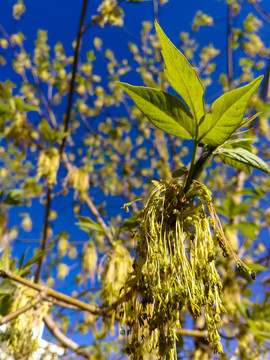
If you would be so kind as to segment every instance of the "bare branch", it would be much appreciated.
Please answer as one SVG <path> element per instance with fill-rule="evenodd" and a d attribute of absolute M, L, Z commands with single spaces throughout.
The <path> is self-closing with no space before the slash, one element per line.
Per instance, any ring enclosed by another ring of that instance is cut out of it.
<path fill-rule="evenodd" d="M 62 301 L 77 307 L 81 309 L 89 312 L 95 315 L 101 315 L 103 312 L 96 306 L 95 306 L 88 304 L 64 294 L 56 291 L 50 288 L 47 288 L 36 283 L 30 281 L 26 279 L 13 274 L 9 271 L 3 270 L 5 269 L 0 268 L 0 277 L 4 278 L 8 278 L 16 282 L 24 285 L 28 287 L 36 290 L 40 292 L 46 291 L 46 295 L 60 301 Z"/>
<path fill-rule="evenodd" d="M 46 248 L 47 240 L 48 236 L 49 222 L 49 216 L 51 204 L 51 202 L 52 186 L 50 186 L 48 185 L 46 201 L 46 207 L 45 214 L 43 231 L 43 235 L 41 245 L 41 249 L 43 252 Z M 35 278 L 35 282 L 38 283 L 41 275 L 42 267 L 45 257 L 45 255 L 42 255 L 38 263 L 38 268 L 36 272 Z"/>
<path fill-rule="evenodd" d="M 153 4 L 154 17 L 157 21 L 159 24 L 159 16 L 158 1 L 156 0 L 152 0 Z"/>
<path fill-rule="evenodd" d="M 64 124 L 64 131 L 67 132 L 69 128 L 69 124 L 73 99 L 74 92 L 75 86 L 75 80 L 78 62 L 79 57 L 79 53 L 82 39 L 83 31 L 83 26 L 87 7 L 88 1 L 89 0 L 84 0 L 83 5 L 82 11 L 81 15 L 79 28 L 76 41 L 76 45 L 73 64 L 72 71 L 72 75 L 71 79 L 70 86 L 68 101 Z M 66 142 L 67 136 L 65 136 L 62 141 L 60 147 L 60 154 L 62 154 L 64 150 Z"/>
<path fill-rule="evenodd" d="M 0 316 L 0 326 L 9 322 L 21 315 L 27 311 L 34 307 L 43 299 L 44 295 L 43 293 L 40 293 L 38 297 L 34 299 L 33 299 L 26 305 L 20 308 L 14 312 L 9 314 L 5 316 L 4 317 Z"/>
<path fill-rule="evenodd" d="M 95 218 L 97 222 L 101 225 L 102 229 L 106 232 L 106 235 L 108 239 L 111 244 L 115 241 L 114 240 L 109 228 L 107 226 L 103 219 L 98 210 L 94 204 L 89 196 L 87 196 L 84 201 L 90 211 Z M 68 171 L 69 172 L 71 172 L 73 168 L 73 166 L 69 163 L 67 155 L 64 153 L 62 153 L 62 160 L 64 165 Z"/>
<path fill-rule="evenodd" d="M 183 329 L 179 329 L 178 331 L 177 329 L 177 334 L 185 336 L 200 337 L 207 337 L 208 332 L 206 331 L 208 330 L 197 330 Z"/>
<path fill-rule="evenodd" d="M 227 63 L 228 83 L 230 89 L 231 87 L 234 75 L 233 72 L 233 50 L 231 46 L 232 42 L 232 21 L 233 11 L 232 6 L 233 5 L 229 4 L 227 6 Z"/>
<path fill-rule="evenodd" d="M 93 305 L 84 303 L 84 302 L 62 293 L 54 290 L 45 286 L 42 286 L 38 284 L 16 275 L 10 272 L 0 268 L 0 277 L 5 278 L 9 278 L 9 279 L 33 289 L 46 294 L 46 296 L 51 297 L 61 302 L 64 302 L 71 305 L 76 308 L 76 310 L 80 309 L 91 313 L 95 315 L 102 316 L 110 317 L 115 310 L 118 305 L 127 300 L 128 300 L 131 294 L 131 291 L 128 292 L 121 297 L 113 304 L 107 307 L 100 307 L 97 305 Z M 115 319 L 119 318 L 115 315 Z"/>
<path fill-rule="evenodd" d="M 248 0 L 248 2 L 252 7 L 253 5 L 253 7 L 262 18 L 263 19 L 268 23 L 270 23 L 270 13 L 267 11 L 256 2 L 252 1 L 253 0 Z"/>
<path fill-rule="evenodd" d="M 87 351 L 84 349 L 80 348 L 80 346 L 75 342 L 62 333 L 59 329 L 56 323 L 52 320 L 50 316 L 46 315 L 45 315 L 43 319 L 45 324 L 48 329 L 52 334 L 52 335 L 60 341 L 62 345 L 71 350 L 82 356 L 86 359 L 90 359 L 91 358 L 91 354 Z"/>

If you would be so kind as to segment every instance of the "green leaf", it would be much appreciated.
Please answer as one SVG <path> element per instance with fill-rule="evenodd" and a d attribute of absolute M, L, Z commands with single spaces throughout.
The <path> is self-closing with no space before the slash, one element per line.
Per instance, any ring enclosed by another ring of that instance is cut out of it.
<path fill-rule="evenodd" d="M 0 130 L 3 131 L 5 126 L 5 123 L 10 120 L 13 116 L 14 115 L 12 111 L 9 106 L 3 103 L 0 103 Z"/>
<path fill-rule="evenodd" d="M 226 141 L 222 147 L 223 148 L 230 149 L 240 147 L 245 149 L 249 151 L 252 151 L 252 145 L 253 139 L 231 139 L 227 141 Z M 252 167 L 242 163 L 238 161 L 225 156 L 221 154 L 219 154 L 219 156 L 223 163 L 230 166 L 243 171 L 247 174 L 250 175 L 252 171 Z"/>
<path fill-rule="evenodd" d="M 5 114 L 13 115 L 13 113 L 9 106 L 3 103 L 0 103 L 0 116 L 4 115 Z"/>
<path fill-rule="evenodd" d="M 262 340 L 270 344 L 270 335 L 268 331 L 257 331 L 255 335 Z"/>
<path fill-rule="evenodd" d="M 270 168 L 264 161 L 254 154 L 247 150 L 242 148 L 231 149 L 223 148 L 219 148 L 217 154 L 223 156 L 252 167 L 264 172 L 268 174 L 270 174 Z"/>
<path fill-rule="evenodd" d="M 26 262 L 20 269 L 20 270 L 25 269 L 23 270 L 29 269 L 29 268 L 40 260 L 40 258 L 47 254 L 50 251 L 48 250 L 38 250 L 34 253 L 36 254 Z"/>
<path fill-rule="evenodd" d="M 122 89 L 132 98 L 136 105 L 144 114 L 148 118 L 150 122 L 158 128 L 172 135 L 187 139 L 195 138 L 196 125 L 192 116 L 182 101 L 175 96 L 160 90 L 138 86 L 134 86 L 124 83 L 119 83 Z"/>
<path fill-rule="evenodd" d="M 260 115 L 262 114 L 262 112 L 259 112 L 255 113 L 252 117 L 248 119 L 246 118 L 244 118 L 240 126 L 239 125 L 239 129 L 241 127 L 247 126 L 246 125 L 251 122 Z"/>
<path fill-rule="evenodd" d="M 249 209 L 250 208 L 248 204 L 244 203 L 242 203 L 236 204 L 234 200 L 230 197 L 228 197 L 223 201 L 222 206 L 216 205 L 215 206 L 216 211 L 217 211 L 224 216 L 228 217 L 229 218 L 233 218 L 238 215 L 242 215 L 248 213 Z"/>
<path fill-rule="evenodd" d="M 213 103 L 212 108 L 206 115 L 199 128 L 199 140 L 211 146 L 217 147 L 222 144 L 230 137 L 232 133 L 240 127 L 250 99 L 262 80 L 263 76 L 261 76 L 250 83 L 244 86 L 226 93 L 221 96 Z"/>
<path fill-rule="evenodd" d="M 196 72 L 185 57 L 172 43 L 167 37 L 156 21 L 155 23 L 156 28 L 162 47 L 162 53 L 166 67 L 165 72 L 166 78 L 173 89 L 181 96 L 188 106 L 191 113 L 196 120 L 196 124 L 198 124 L 205 113 L 204 106 L 204 88 Z"/>
<path fill-rule="evenodd" d="M 25 104 L 22 98 L 18 97 L 14 97 L 13 99 L 15 104 L 16 109 L 19 111 L 27 112 L 28 111 L 36 111 L 37 109 L 36 107 L 28 104 Z"/>
<path fill-rule="evenodd" d="M 91 218 L 81 216 L 77 216 L 79 222 L 75 224 L 79 226 L 82 230 L 86 232 L 93 231 L 101 233 L 105 235 L 106 235 L 106 233 L 100 224 L 97 223 L 90 219 Z"/>
<path fill-rule="evenodd" d="M 11 96 L 11 88 L 15 86 L 14 85 L 8 81 L 4 82 L 6 83 L 0 82 L 0 98 L 3 99 L 8 100 Z"/>
<path fill-rule="evenodd" d="M 24 194 L 23 190 L 19 189 L 14 189 L 7 192 L 4 200 L 3 201 L 4 204 L 9 205 L 15 206 L 19 206 L 24 204 L 24 199 L 25 201 L 23 194 Z"/>
<path fill-rule="evenodd" d="M 254 189 L 247 188 L 240 191 L 238 193 L 245 196 L 252 196 L 252 199 L 260 199 L 266 196 L 266 192 L 262 187 L 254 185 Z"/>
<path fill-rule="evenodd" d="M 9 313 L 12 303 L 13 298 L 12 297 L 11 293 L 7 293 L 0 296 L 0 314 L 1 316 L 5 316 Z"/>
<path fill-rule="evenodd" d="M 243 139 L 232 139 L 228 140 L 223 144 L 222 148 L 243 148 L 249 151 L 252 151 L 252 144 L 254 140 L 251 138 L 245 138 Z"/>
<path fill-rule="evenodd" d="M 243 236 L 246 236 L 250 238 L 251 239 L 255 239 L 258 235 L 258 231 L 260 230 L 260 226 L 250 221 L 242 221 L 237 224 L 233 225 L 230 226 L 235 229 L 240 229 Z M 254 269 L 251 267 L 252 270 L 256 271 L 258 270 Z M 249 266 L 248 264 L 245 265 Z"/>
<path fill-rule="evenodd" d="M 41 131 L 44 138 L 47 141 L 54 143 L 64 138 L 67 134 L 68 133 L 61 130 L 53 130 L 50 126 L 47 120 L 43 118 L 40 122 L 39 126 L 39 130 Z"/>
<path fill-rule="evenodd" d="M 266 271 L 267 269 L 267 267 L 265 267 L 257 263 L 246 263 L 247 266 L 252 270 L 258 272 L 262 271 Z"/>
<path fill-rule="evenodd" d="M 139 212 L 135 214 L 128 219 L 125 219 L 122 224 L 120 228 L 123 230 L 128 231 L 129 229 L 129 231 L 133 230 L 138 227 L 139 223 L 140 223 L 141 211 L 139 211 Z"/>
<path fill-rule="evenodd" d="M 7 245 L 4 249 L 3 253 L 1 253 L 0 260 L 0 264 L 1 268 L 3 268 L 5 270 L 10 270 L 10 248 L 7 247 Z"/>

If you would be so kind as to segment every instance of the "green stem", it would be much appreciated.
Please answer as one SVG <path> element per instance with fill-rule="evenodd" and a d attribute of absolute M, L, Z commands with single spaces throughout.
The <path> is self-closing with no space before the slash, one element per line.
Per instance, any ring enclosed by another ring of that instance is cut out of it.
<path fill-rule="evenodd" d="M 186 192 L 188 190 L 191 183 L 193 179 L 193 175 L 195 163 L 196 155 L 198 146 L 198 142 L 196 141 L 194 141 L 193 151 L 192 153 L 192 157 L 191 161 L 190 168 L 187 180 L 184 191 Z"/>
<path fill-rule="evenodd" d="M 187 181 L 185 187 L 184 191 L 187 192 L 189 188 L 192 181 L 198 178 L 206 167 L 208 163 L 212 156 L 212 154 L 215 149 L 214 147 L 206 147 L 206 148 L 195 164 L 195 158 L 197 147 L 197 145 L 195 149 L 195 142 L 194 145 L 193 152 L 194 154 L 195 151 L 195 156 L 193 153 L 191 164 L 189 173 Z"/>

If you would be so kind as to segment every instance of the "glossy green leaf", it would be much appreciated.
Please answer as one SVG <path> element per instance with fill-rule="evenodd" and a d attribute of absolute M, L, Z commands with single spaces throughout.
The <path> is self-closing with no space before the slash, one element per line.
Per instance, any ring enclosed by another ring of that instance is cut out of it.
<path fill-rule="evenodd" d="M 190 64 L 183 54 L 179 51 L 167 37 L 156 21 L 155 23 L 156 28 L 162 47 L 162 53 L 166 67 L 165 72 L 166 78 L 173 89 L 181 96 L 188 106 L 197 124 L 205 114 L 204 105 L 204 88 L 194 68 Z"/>
<path fill-rule="evenodd" d="M 194 120 L 183 102 L 175 96 L 160 90 L 138 86 L 134 86 L 124 83 L 118 83 L 121 87 L 133 100 L 137 106 L 144 114 L 148 118 L 150 122 L 158 128 L 172 135 L 186 139 L 194 139 L 196 131 L 196 125 Z"/>
<path fill-rule="evenodd" d="M 247 150 L 242 148 L 230 149 L 224 148 L 222 148 L 218 150 L 218 154 L 228 158 L 244 164 L 252 167 L 264 172 L 268 174 L 270 174 L 270 168 L 264 161 L 254 154 Z"/>
<path fill-rule="evenodd" d="M 212 108 L 206 115 L 199 128 L 199 140 L 211 146 L 218 146 L 224 143 L 229 138 L 231 134 L 241 126 L 245 112 L 247 108 L 250 99 L 262 80 L 263 76 L 261 76 L 250 83 L 244 86 L 226 93 L 221 96 L 213 103 Z"/>

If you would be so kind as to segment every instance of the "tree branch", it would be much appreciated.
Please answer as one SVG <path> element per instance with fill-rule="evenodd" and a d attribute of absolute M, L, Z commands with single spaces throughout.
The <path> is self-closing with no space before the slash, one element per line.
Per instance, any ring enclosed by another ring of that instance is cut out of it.
<path fill-rule="evenodd" d="M 0 316 L 0 326 L 9 322 L 21 315 L 27 311 L 34 307 L 41 301 L 44 296 L 44 294 L 40 293 L 38 297 L 36 299 L 32 299 L 28 304 L 20 308 L 14 312 L 9 314 L 5 316 L 4 317 Z"/>
<path fill-rule="evenodd" d="M 177 332 L 177 334 L 185 336 L 199 337 L 203 337 L 203 338 L 207 337 L 208 333 L 207 330 L 197 330 L 183 329 L 179 329 Z"/>
<path fill-rule="evenodd" d="M 249 0 L 248 1 L 248 2 L 257 12 L 267 23 L 270 23 L 270 13 L 267 11 L 257 3 L 253 1 Z"/>
<path fill-rule="evenodd" d="M 159 20 L 158 5 L 158 1 L 156 0 L 152 0 L 153 4 L 154 17 L 157 21 L 159 24 Z"/>
<path fill-rule="evenodd" d="M 233 50 L 231 46 L 232 42 L 232 19 L 233 13 L 232 6 L 233 5 L 229 4 L 227 6 L 227 65 L 228 79 L 228 83 L 230 89 L 231 87 L 234 76 L 233 71 Z"/>
<path fill-rule="evenodd" d="M 47 241 L 48 235 L 49 216 L 51 204 L 51 202 L 52 186 L 50 186 L 48 185 L 46 201 L 46 207 L 45 214 L 43 231 L 43 235 L 41 245 L 41 251 L 44 251 L 46 248 Z M 35 282 L 38 283 L 41 275 L 42 267 L 45 258 L 45 254 L 41 256 L 38 263 L 38 268 L 35 275 Z"/>
<path fill-rule="evenodd" d="M 109 306 L 103 308 L 96 305 L 87 304 L 84 302 L 62 293 L 54 290 L 45 286 L 40 285 L 23 278 L 1 268 L 0 269 L 0 277 L 9 279 L 33 289 L 43 294 L 45 293 L 47 297 L 51 297 L 61 302 L 61 301 L 71 305 L 77 309 L 83 310 L 99 316 L 111 316 L 112 311 L 115 311 L 116 307 L 124 301 L 128 300 L 131 294 L 131 291 L 128 292 L 121 297 L 114 303 Z M 118 319 L 117 315 L 115 318 Z"/>
<path fill-rule="evenodd" d="M 83 349 L 76 343 L 61 332 L 58 327 L 56 323 L 52 320 L 50 316 L 46 315 L 45 315 L 43 319 L 45 324 L 48 329 L 56 339 L 60 341 L 63 346 L 73 351 L 77 354 L 82 356 L 86 359 L 90 359 L 91 357 L 91 353 Z"/>
<path fill-rule="evenodd" d="M 81 15 L 79 28 L 76 40 L 76 44 L 74 58 L 72 70 L 72 74 L 71 78 L 69 94 L 68 99 L 67 109 L 65 117 L 64 126 L 64 131 L 67 132 L 69 128 L 69 124 L 70 120 L 73 98 L 75 86 L 75 80 L 78 62 L 79 57 L 79 53 L 82 39 L 83 31 L 83 26 L 87 7 L 88 1 L 89 0 L 84 0 Z M 67 134 L 63 139 L 60 145 L 60 156 L 63 152 L 65 147 L 67 136 Z"/>
<path fill-rule="evenodd" d="M 89 312 L 95 315 L 103 315 L 103 311 L 96 306 L 95 306 L 88 304 L 64 294 L 56 291 L 50 288 L 47 288 L 36 283 L 30 281 L 26 279 L 13 274 L 9 271 L 3 270 L 5 269 L 0 268 L 0 277 L 4 278 L 8 278 L 16 282 L 24 285 L 28 287 L 36 290 L 40 292 L 44 292 L 45 290 L 46 295 L 60 301 L 62 301 L 77 307 L 81 309 Z"/>
<path fill-rule="evenodd" d="M 94 204 L 89 196 L 85 196 L 87 197 L 83 200 L 92 214 L 95 218 L 97 222 L 101 225 L 102 229 L 106 232 L 106 235 L 110 243 L 113 244 L 114 242 L 114 240 L 109 228 L 107 226 L 103 219 L 98 210 Z M 71 172 L 73 168 L 73 167 L 69 162 L 66 153 L 63 153 L 62 155 L 62 159 L 63 163 L 66 168 L 68 172 Z"/>

